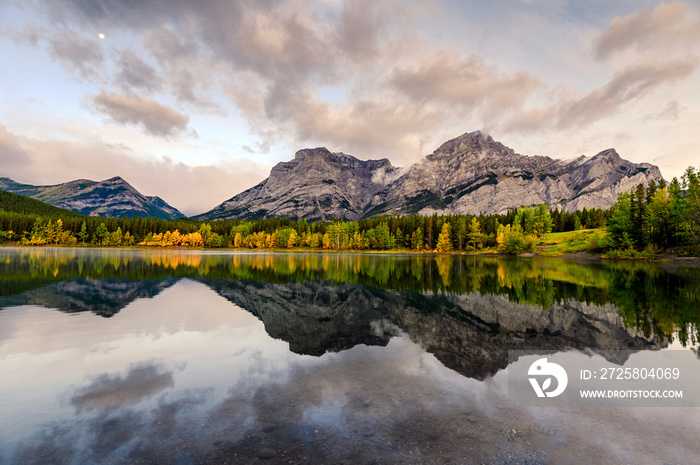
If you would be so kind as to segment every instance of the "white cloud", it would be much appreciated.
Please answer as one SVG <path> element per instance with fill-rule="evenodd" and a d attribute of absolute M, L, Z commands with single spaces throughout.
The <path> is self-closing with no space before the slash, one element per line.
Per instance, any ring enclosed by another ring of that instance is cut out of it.
<path fill-rule="evenodd" d="M 660 48 L 667 51 L 674 46 L 689 44 L 700 39 L 700 22 L 693 20 L 687 8 L 683 3 L 677 1 L 669 4 L 662 3 L 652 10 L 647 9 L 622 17 L 617 17 L 613 19 L 610 26 L 598 36 L 594 42 L 594 51 L 597 59 L 607 59 L 628 48 L 644 49 L 651 48 Z"/>

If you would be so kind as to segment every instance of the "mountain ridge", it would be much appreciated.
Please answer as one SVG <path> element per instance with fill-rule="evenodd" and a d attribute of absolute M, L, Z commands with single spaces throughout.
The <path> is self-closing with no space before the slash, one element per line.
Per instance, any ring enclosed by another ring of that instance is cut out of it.
<path fill-rule="evenodd" d="M 217 219 L 221 216 L 254 219 L 265 217 L 290 217 L 315 219 L 331 216 L 355 219 L 361 218 L 363 208 L 378 189 L 383 186 L 382 176 L 397 170 L 387 159 L 364 161 L 343 153 L 332 153 L 324 147 L 309 149 L 303 149 L 296 152 L 293 160 L 279 163 L 273 167 L 268 178 L 257 185 L 227 200 L 209 212 L 192 217 L 201 220 Z M 279 199 L 272 204 L 268 199 Z"/>
<path fill-rule="evenodd" d="M 248 220 L 284 216 L 317 220 L 337 218 L 352 220 L 386 214 L 484 214 L 504 213 L 513 208 L 545 204 L 568 211 L 595 207 L 608 208 L 613 205 L 620 193 L 628 191 L 640 183 L 645 184 L 663 179 L 657 166 L 646 163 L 636 164 L 623 159 L 614 149 L 606 149 L 591 157 L 582 156 L 572 160 L 562 160 L 540 155 L 522 155 L 479 130 L 446 141 L 433 152 L 405 170 L 394 166 L 386 159 L 364 161 L 343 153 L 332 153 L 327 148 L 304 149 L 297 151 L 293 160 L 279 163 L 271 170 L 269 177 L 257 185 L 232 197 L 211 210 L 193 217 L 202 220 L 239 218 Z"/>
<path fill-rule="evenodd" d="M 80 179 L 59 184 L 38 186 L 16 182 L 7 177 L 0 177 L 0 189 L 32 198 L 54 206 L 89 216 L 118 217 L 124 217 L 128 218 L 136 216 L 169 219 L 184 217 L 182 213 L 157 196 L 146 196 L 142 194 L 120 176 L 116 176 L 102 181 L 94 181 L 86 179 Z"/>
<path fill-rule="evenodd" d="M 569 212 L 586 208 L 610 208 L 620 193 L 663 179 L 657 166 L 646 163 L 633 163 L 623 159 L 614 148 L 604 150 L 591 157 L 583 155 L 572 160 L 560 160 L 541 155 L 522 155 L 479 130 L 448 140 L 418 162 L 406 168 L 394 167 L 388 159 L 363 160 L 341 152 L 332 152 L 324 147 L 299 149 L 292 160 L 279 162 L 272 168 L 268 177 L 253 187 L 237 194 L 208 211 L 191 217 L 203 221 L 237 218 L 247 220 L 280 217 L 313 221 L 334 219 L 355 220 L 381 215 L 434 214 L 501 214 L 518 207 L 546 204 Z M 151 217 L 171 220 L 185 216 L 158 196 L 144 196 L 121 177 L 116 176 L 102 181 L 79 179 L 56 185 L 38 186 L 18 183 L 7 177 L 0 178 L 0 189 L 25 196 L 84 215 L 108 217 Z"/>

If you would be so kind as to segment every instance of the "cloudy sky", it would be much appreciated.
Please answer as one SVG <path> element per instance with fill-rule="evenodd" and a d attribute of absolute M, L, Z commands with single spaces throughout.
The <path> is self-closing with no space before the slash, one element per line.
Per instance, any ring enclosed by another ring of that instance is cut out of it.
<path fill-rule="evenodd" d="M 665 3 L 642 0 L 538 0 L 494 0 L 490 2 L 454 0 L 321 0 L 315 1 L 230 0 L 0 0 L 0 175 L 31 184 L 54 184 L 80 178 L 102 180 L 119 174 L 145 195 L 159 195 L 186 214 L 201 213 L 264 179 L 274 164 L 291 159 L 299 148 L 322 146 L 364 159 L 387 157 L 401 167 L 416 161 L 450 138 L 479 129 L 522 154 L 570 158 L 615 147 L 624 159 L 657 164 L 666 178 L 677 176 L 689 165 L 700 166 L 700 4 L 695 0 Z"/>

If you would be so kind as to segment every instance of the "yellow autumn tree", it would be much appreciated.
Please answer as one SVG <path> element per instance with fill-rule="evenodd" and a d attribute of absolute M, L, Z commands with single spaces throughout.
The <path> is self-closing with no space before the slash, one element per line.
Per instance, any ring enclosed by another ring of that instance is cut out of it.
<path fill-rule="evenodd" d="M 452 250 L 451 233 L 451 226 L 449 222 L 445 222 L 442 227 L 441 233 L 439 234 L 437 243 L 436 248 L 438 252 L 446 252 Z"/>

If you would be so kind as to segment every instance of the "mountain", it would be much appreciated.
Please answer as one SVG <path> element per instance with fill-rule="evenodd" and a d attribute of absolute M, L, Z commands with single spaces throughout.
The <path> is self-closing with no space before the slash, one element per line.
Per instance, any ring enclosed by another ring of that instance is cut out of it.
<path fill-rule="evenodd" d="M 658 167 L 648 164 L 635 164 L 622 159 L 614 149 L 605 150 L 590 158 L 583 156 L 571 161 L 564 161 L 542 156 L 527 156 L 519 154 L 477 130 L 446 142 L 420 162 L 410 167 L 409 171 L 377 193 L 363 213 L 368 216 L 390 212 L 432 214 L 433 212 L 467 214 L 492 213 L 505 213 L 512 208 L 545 204 L 559 206 L 566 211 L 597 207 L 608 208 L 614 204 L 619 193 L 628 191 L 640 183 L 647 185 L 651 180 L 660 181 L 662 177 Z"/>
<path fill-rule="evenodd" d="M 4 176 L 0 181 L 0 190 L 6 191 L 30 197 L 57 207 L 73 211 L 85 215 L 107 217 L 150 217 L 166 219 L 172 219 L 183 217 L 182 213 L 158 197 L 144 196 L 119 176 L 98 182 L 82 179 L 51 186 L 37 186 L 18 183 Z"/>
<path fill-rule="evenodd" d="M 387 159 L 362 161 L 354 157 L 341 153 L 332 153 L 325 148 L 299 150 L 292 161 L 278 163 L 271 171 L 270 176 L 259 184 L 224 202 L 210 211 L 194 217 L 201 220 L 231 218 L 254 219 L 272 217 L 283 217 L 304 218 L 315 220 L 334 217 L 354 220 L 362 217 L 364 208 L 375 194 L 386 184 L 386 179 L 396 175 L 398 171 Z"/>
<path fill-rule="evenodd" d="M 351 220 L 388 213 L 399 214 L 453 214 L 504 213 L 513 208 L 543 204 L 560 207 L 566 211 L 595 207 L 608 208 L 614 204 L 619 193 L 628 191 L 640 183 L 645 184 L 663 179 L 658 167 L 646 163 L 636 164 L 622 159 L 613 148 L 591 157 L 582 156 L 569 162 L 542 156 L 521 155 L 477 130 L 446 142 L 431 154 L 405 171 L 392 166 L 387 159 L 362 161 L 343 153 L 332 153 L 324 148 L 299 150 L 293 161 L 280 163 L 274 167 L 267 179 L 196 218 L 204 220 L 231 218 L 250 219 L 285 216 L 312 220 L 336 217 Z"/>

